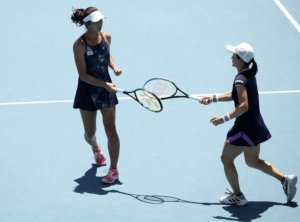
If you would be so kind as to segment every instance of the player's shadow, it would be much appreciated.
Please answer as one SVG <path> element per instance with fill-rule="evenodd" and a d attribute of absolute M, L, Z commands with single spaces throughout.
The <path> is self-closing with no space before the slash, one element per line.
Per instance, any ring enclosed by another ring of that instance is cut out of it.
<path fill-rule="evenodd" d="M 105 195 L 109 193 L 115 193 L 129 196 L 134 198 L 139 201 L 150 204 L 162 204 L 167 202 L 188 203 L 192 204 L 211 205 L 220 205 L 220 203 L 197 202 L 183 200 L 175 197 L 159 195 L 148 195 L 132 194 L 123 192 L 116 190 L 105 190 L 102 188 L 106 188 L 110 186 L 110 185 L 103 184 L 101 180 L 103 178 L 101 177 L 96 176 L 97 172 L 97 169 L 100 167 L 96 164 L 92 164 L 91 168 L 85 172 L 84 176 L 74 180 L 74 181 L 79 184 L 74 188 L 74 192 L 82 194 L 86 193 L 100 195 Z M 123 184 L 119 181 L 113 184 Z"/>
<path fill-rule="evenodd" d="M 96 164 L 92 164 L 92 167 L 88 170 L 86 172 L 83 176 L 79 178 L 74 180 L 74 181 L 79 184 L 74 188 L 74 192 L 83 194 L 86 193 L 101 195 L 105 195 L 108 194 L 108 191 L 107 191 L 102 188 L 106 188 L 110 186 L 109 184 L 103 184 L 101 180 L 102 180 L 102 177 L 100 177 L 96 176 L 97 172 L 97 169 L 100 167 Z M 123 184 L 119 181 L 118 181 L 113 184 Z"/>
<path fill-rule="evenodd" d="M 274 206 L 278 206 L 295 208 L 299 206 L 296 202 L 287 203 L 283 203 L 264 201 L 250 201 L 247 206 L 242 206 L 244 207 L 238 206 L 224 206 L 223 209 L 229 212 L 231 215 L 230 217 L 218 216 L 214 216 L 215 219 L 227 220 L 232 221 L 238 221 L 249 222 L 256 219 L 261 218 L 263 213 L 267 211 L 270 208 Z"/>
<path fill-rule="evenodd" d="M 151 204 L 178 203 L 191 204 L 195 204 L 207 206 L 214 205 L 222 205 L 219 203 L 201 202 L 189 201 L 181 199 L 175 197 L 160 195 L 150 195 L 134 194 L 123 192 L 116 190 L 103 190 L 111 185 L 106 185 L 101 182 L 102 177 L 96 176 L 99 166 L 96 164 L 92 164 L 92 166 L 83 176 L 79 178 L 74 180 L 78 185 L 74 188 L 74 192 L 84 194 L 82 193 L 87 193 L 101 195 L 105 195 L 109 193 L 119 194 L 128 196 L 137 200 L 144 203 Z M 295 208 L 299 205 L 295 202 L 287 203 L 283 203 L 264 201 L 250 201 L 247 206 L 242 207 L 236 206 L 223 206 L 222 208 L 226 211 L 232 215 L 228 216 L 214 216 L 215 219 L 227 220 L 232 221 L 241 221 L 248 222 L 262 217 L 263 213 L 274 206 L 278 206 Z M 122 184 L 119 180 L 115 184 Z"/>
<path fill-rule="evenodd" d="M 220 205 L 220 203 L 219 203 L 199 202 L 183 200 L 176 197 L 160 195 L 148 195 L 136 194 L 132 194 L 115 190 L 111 190 L 107 192 L 114 193 L 116 193 L 129 196 L 141 202 L 143 202 L 149 204 L 155 204 L 174 203 L 181 203 L 192 204 L 207 205 L 205 206 L 214 205 Z"/>

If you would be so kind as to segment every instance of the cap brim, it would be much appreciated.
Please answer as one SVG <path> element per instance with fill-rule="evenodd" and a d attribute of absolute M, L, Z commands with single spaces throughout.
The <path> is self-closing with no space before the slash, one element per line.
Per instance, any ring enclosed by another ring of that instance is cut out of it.
<path fill-rule="evenodd" d="M 236 52 L 236 46 L 230 45 L 226 45 L 225 49 L 226 47 L 226 51 L 227 50 L 230 52 L 235 54 Z"/>
<path fill-rule="evenodd" d="M 102 15 L 100 16 L 101 15 L 97 16 L 91 19 L 90 21 L 93 22 L 98 22 L 104 18 L 106 17 Z"/>
<path fill-rule="evenodd" d="M 95 11 L 90 14 L 83 19 L 84 22 L 98 22 L 104 18 L 106 17 L 101 13 L 101 12 L 97 10 L 98 11 Z"/>

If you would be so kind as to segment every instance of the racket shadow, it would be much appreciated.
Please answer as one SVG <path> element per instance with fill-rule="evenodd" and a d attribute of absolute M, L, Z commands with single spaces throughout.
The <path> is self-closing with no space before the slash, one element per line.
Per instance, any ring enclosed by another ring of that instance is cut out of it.
<path fill-rule="evenodd" d="M 214 216 L 215 219 L 235 221 L 251 221 L 260 218 L 262 218 L 263 214 L 264 213 L 270 208 L 274 207 L 275 206 L 280 206 L 294 208 L 298 207 L 298 205 L 296 202 L 286 203 L 282 203 L 266 201 L 250 201 L 247 205 L 242 207 L 240 206 L 231 206 L 233 205 L 228 206 L 224 206 L 223 209 L 229 212 L 231 215 L 230 217 L 218 216 Z M 279 210 L 280 212 L 280 209 L 276 209 Z"/>
<path fill-rule="evenodd" d="M 195 204 L 208 206 L 211 205 L 221 205 L 219 202 L 217 203 L 201 202 L 189 201 L 177 198 L 177 197 L 166 196 L 162 195 L 150 195 L 132 194 L 128 193 L 119 191 L 117 190 L 111 190 L 107 192 L 114 193 L 116 193 L 129 196 L 141 202 L 149 204 L 157 204 L 172 203 L 176 203 Z"/>
<path fill-rule="evenodd" d="M 74 181 L 79 184 L 72 190 L 77 193 L 83 194 L 85 193 L 101 195 L 105 195 L 110 193 L 102 188 L 106 188 L 112 185 L 121 184 L 123 183 L 119 181 L 117 181 L 112 184 L 106 184 L 102 183 L 102 177 L 100 177 L 96 176 L 97 170 L 100 166 L 96 164 L 92 164 L 92 167 L 85 172 L 84 176 L 74 180 Z"/>

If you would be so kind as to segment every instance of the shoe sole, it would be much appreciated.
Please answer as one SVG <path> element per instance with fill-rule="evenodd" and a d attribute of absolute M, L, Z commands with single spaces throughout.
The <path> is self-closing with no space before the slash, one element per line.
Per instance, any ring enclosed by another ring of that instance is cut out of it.
<path fill-rule="evenodd" d="M 224 202 L 223 203 L 222 198 L 220 198 L 220 203 L 224 204 L 225 205 L 231 205 L 244 206 L 248 204 L 248 201 L 245 199 L 235 202 L 226 202 L 228 201 Z"/>
<path fill-rule="evenodd" d="M 100 164 L 96 162 L 97 165 L 100 166 L 106 166 L 108 164 L 106 162 L 101 164 Z"/>
<path fill-rule="evenodd" d="M 102 180 L 102 183 L 107 184 L 112 184 L 118 181 L 120 179 L 119 178 L 115 179 L 115 180 L 111 182 L 105 181 Z"/>
<path fill-rule="evenodd" d="M 248 203 L 248 201 L 246 202 L 232 203 L 225 203 L 221 201 L 219 202 L 222 204 L 227 205 L 231 205 L 242 206 L 246 206 Z"/>

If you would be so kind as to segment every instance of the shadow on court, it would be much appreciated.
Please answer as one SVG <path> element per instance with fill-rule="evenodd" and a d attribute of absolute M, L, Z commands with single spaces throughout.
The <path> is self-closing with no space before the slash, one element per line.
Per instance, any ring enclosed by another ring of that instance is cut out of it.
<path fill-rule="evenodd" d="M 221 205 L 220 203 L 216 203 L 200 202 L 189 201 L 181 199 L 175 197 L 160 195 L 150 195 L 132 194 L 115 190 L 111 190 L 107 192 L 114 193 L 116 193 L 126 195 L 132 197 L 138 201 L 150 204 L 154 204 L 173 203 L 185 203 L 190 204 L 209 205 Z"/>
<path fill-rule="evenodd" d="M 132 194 L 115 190 L 105 190 L 102 188 L 106 188 L 110 186 L 109 184 L 103 184 L 101 180 L 103 178 L 101 177 L 96 177 L 97 169 L 100 167 L 96 164 L 92 164 L 92 167 L 88 170 L 86 172 L 83 176 L 79 178 L 74 180 L 74 181 L 79 184 L 74 188 L 74 192 L 82 194 L 86 193 L 100 195 L 107 195 L 108 193 L 112 193 L 130 196 L 141 202 L 147 203 L 150 204 L 161 204 L 169 202 L 196 204 L 205 205 L 220 205 L 220 203 L 197 202 L 189 201 L 180 199 L 175 197 L 159 195 L 148 195 Z M 120 184 L 121 186 L 122 182 L 118 181 L 117 182 L 112 185 Z"/>
<path fill-rule="evenodd" d="M 295 202 L 287 203 L 281 203 L 265 201 L 250 201 L 247 206 L 242 207 L 238 206 L 224 206 L 223 209 L 229 212 L 231 215 L 230 217 L 216 216 L 213 217 L 216 219 L 226 220 L 233 221 L 240 221 L 249 222 L 256 219 L 261 218 L 262 218 L 262 214 L 265 212 L 270 208 L 274 206 L 279 206 L 295 208 L 299 205 Z"/>
<path fill-rule="evenodd" d="M 84 176 L 74 180 L 78 185 L 74 188 L 74 192 L 82 194 L 86 193 L 100 195 L 106 195 L 110 193 L 124 195 L 128 196 L 138 201 L 149 204 L 179 203 L 188 204 L 194 204 L 207 206 L 216 205 L 221 205 L 220 203 L 198 202 L 185 200 L 170 196 L 160 195 L 152 195 L 134 194 L 128 193 L 113 189 L 114 190 L 103 190 L 111 186 L 104 184 L 101 182 L 102 177 L 96 177 L 97 169 L 100 167 L 96 164 L 92 164 L 91 168 L 87 170 Z M 233 221 L 242 221 L 249 222 L 258 218 L 262 218 L 263 213 L 267 211 L 271 207 L 278 206 L 296 208 L 299 206 L 296 202 L 286 203 L 282 203 L 266 201 L 250 201 L 247 206 L 242 207 L 238 206 L 223 206 L 221 207 L 231 215 L 227 217 L 225 216 L 214 216 L 215 219 Z M 121 186 L 122 182 L 118 181 L 112 185 L 120 184 Z"/>
<path fill-rule="evenodd" d="M 100 166 L 99 166 L 96 164 L 92 164 L 92 166 L 83 176 L 79 178 L 74 180 L 74 181 L 79 184 L 74 188 L 74 192 L 84 194 L 82 193 L 87 193 L 101 195 L 105 195 L 109 193 L 109 191 L 106 191 L 102 189 L 111 186 L 108 184 L 103 184 L 101 180 L 102 180 L 102 177 L 98 177 L 96 176 L 97 170 Z M 123 184 L 119 181 L 113 184 Z"/>

